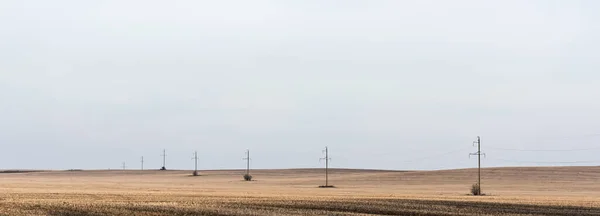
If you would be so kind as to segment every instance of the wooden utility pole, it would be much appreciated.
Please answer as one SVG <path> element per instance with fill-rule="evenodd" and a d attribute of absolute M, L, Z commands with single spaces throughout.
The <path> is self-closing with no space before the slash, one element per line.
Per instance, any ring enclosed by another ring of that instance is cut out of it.
<path fill-rule="evenodd" d="M 320 160 L 325 160 L 326 162 L 325 175 L 326 173 L 326 184 L 323 186 L 321 187 L 333 187 L 329 185 L 328 176 L 329 162 L 331 159 L 328 154 L 328 147 L 325 147 L 325 150 L 323 152 L 325 153 L 325 157 L 324 158 L 320 158 Z"/>
<path fill-rule="evenodd" d="M 195 168 L 193 174 L 193 176 L 198 176 L 198 170 L 197 172 L 198 166 L 198 158 L 197 151 L 194 152 L 194 157 L 191 159 L 195 160 Z"/>
<path fill-rule="evenodd" d="M 163 158 L 163 165 L 161 169 L 162 170 L 166 170 L 166 155 L 167 157 L 166 153 L 166 149 L 163 149 L 163 154 L 161 155 Z"/>
<path fill-rule="evenodd" d="M 479 136 L 478 136 L 476 141 L 474 141 L 473 145 L 477 145 L 478 149 L 479 150 L 475 153 L 470 153 L 470 155 L 476 155 L 478 158 L 478 178 L 477 185 L 479 189 L 479 195 L 482 194 L 481 185 L 481 155 L 484 155 L 485 157 L 485 153 L 482 153 L 481 150 L 481 140 Z"/>
<path fill-rule="evenodd" d="M 246 151 L 246 157 L 242 159 L 247 161 L 247 164 L 246 175 L 250 175 L 250 159 L 251 161 L 250 155 L 250 151 L 248 148 Z"/>
<path fill-rule="evenodd" d="M 246 153 L 246 157 L 242 159 L 247 161 L 246 174 L 244 176 L 244 180 L 248 181 L 252 181 L 252 176 L 250 174 L 250 163 L 251 159 L 250 156 L 250 152 L 247 148 Z"/>
<path fill-rule="evenodd" d="M 481 191 L 481 141 L 479 135 L 477 139 L 478 153 L 478 183 L 480 191 Z"/>

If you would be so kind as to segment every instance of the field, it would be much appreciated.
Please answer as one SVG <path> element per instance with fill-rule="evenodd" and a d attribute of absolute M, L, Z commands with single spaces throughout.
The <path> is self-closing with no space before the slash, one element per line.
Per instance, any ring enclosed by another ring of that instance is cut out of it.
<path fill-rule="evenodd" d="M 488 168 L 483 170 L 483 190 L 486 196 L 468 196 L 470 186 L 475 182 L 477 169 L 430 171 L 391 171 L 336 169 L 331 171 L 331 182 L 337 188 L 318 188 L 324 181 L 324 170 L 318 169 L 260 170 L 252 171 L 256 181 L 244 182 L 242 176 L 244 172 L 239 170 L 228 170 L 200 171 L 201 176 L 193 177 L 190 171 L 136 171 L 130 170 L 78 171 L 0 172 L 0 215 L 600 215 L 600 167 L 534 167 L 530 168 Z"/>

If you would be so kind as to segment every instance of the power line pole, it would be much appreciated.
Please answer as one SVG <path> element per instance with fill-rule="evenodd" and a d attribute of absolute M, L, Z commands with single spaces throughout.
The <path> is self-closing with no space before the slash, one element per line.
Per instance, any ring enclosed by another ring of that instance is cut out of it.
<path fill-rule="evenodd" d="M 250 159 L 251 161 L 250 155 L 250 151 L 248 148 L 246 151 L 246 157 L 242 159 L 247 161 L 247 164 L 246 175 L 250 175 Z"/>
<path fill-rule="evenodd" d="M 141 160 L 141 169 L 143 172 L 144 168 L 144 158 L 142 155 Z"/>
<path fill-rule="evenodd" d="M 198 176 L 197 168 L 198 166 L 198 160 L 197 151 L 194 152 L 194 157 L 191 159 L 195 160 L 195 168 L 193 174 L 193 176 Z"/>
<path fill-rule="evenodd" d="M 325 150 L 323 152 L 325 153 L 325 157 L 324 158 L 320 158 L 320 160 L 325 160 L 326 162 L 326 170 L 325 168 L 326 176 L 326 184 L 322 187 L 332 187 L 329 184 L 328 180 L 328 176 L 329 162 L 331 159 L 328 154 L 328 147 L 325 147 Z"/>
<path fill-rule="evenodd" d="M 163 165 L 161 169 L 162 170 L 166 170 L 166 155 L 167 157 L 166 153 L 166 149 L 163 149 L 163 154 L 161 155 L 163 158 Z"/>
<path fill-rule="evenodd" d="M 246 157 L 242 159 L 247 161 L 246 175 L 245 173 L 244 178 L 244 180 L 248 181 L 252 181 L 252 176 L 250 174 L 250 163 L 251 159 L 250 156 L 250 152 L 248 148 L 246 151 Z"/>
<path fill-rule="evenodd" d="M 125 170 L 126 168 L 126 164 L 124 161 L 122 164 L 122 169 Z"/>
<path fill-rule="evenodd" d="M 483 153 L 481 151 L 481 141 L 480 136 L 478 136 L 476 141 L 473 142 L 473 145 L 477 145 L 478 149 L 479 150 L 475 153 L 470 153 L 469 156 L 474 155 L 476 155 L 478 158 L 478 180 L 477 185 L 479 190 L 479 194 L 476 195 L 480 195 L 482 190 L 481 189 L 481 155 L 487 156 Z"/>

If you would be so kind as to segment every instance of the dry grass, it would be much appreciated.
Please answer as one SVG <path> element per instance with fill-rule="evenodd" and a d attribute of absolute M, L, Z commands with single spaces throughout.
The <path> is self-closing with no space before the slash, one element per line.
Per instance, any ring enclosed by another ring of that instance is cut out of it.
<path fill-rule="evenodd" d="M 191 178 L 188 171 L 107 171 L 0 173 L 0 215 L 370 215 L 594 215 L 600 215 L 600 187 L 597 183 L 600 176 L 600 167 L 567 167 L 541 168 L 493 168 L 484 170 L 482 189 L 488 196 L 479 197 L 467 195 L 476 176 L 475 170 L 458 170 L 407 172 L 361 170 L 334 170 L 330 179 L 336 188 L 320 190 L 317 186 L 322 184 L 322 170 L 301 169 L 289 170 L 255 170 L 256 181 L 247 182 L 239 177 L 244 171 L 202 171 L 203 176 Z"/>

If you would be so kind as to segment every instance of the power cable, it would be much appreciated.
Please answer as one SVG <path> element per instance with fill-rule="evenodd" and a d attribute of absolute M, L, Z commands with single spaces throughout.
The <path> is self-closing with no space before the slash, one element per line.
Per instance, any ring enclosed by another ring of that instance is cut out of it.
<path fill-rule="evenodd" d="M 470 147 L 466 147 L 468 148 L 463 148 L 459 149 L 444 153 L 440 154 L 433 155 L 425 157 L 417 158 L 409 160 L 401 161 L 403 163 L 407 163 L 412 162 L 419 161 L 432 158 L 444 156 L 454 153 L 466 150 L 472 148 Z"/>
<path fill-rule="evenodd" d="M 574 164 L 593 163 L 600 163 L 600 161 L 524 161 L 514 160 L 510 160 L 499 158 L 492 158 L 490 159 L 504 161 L 508 162 L 523 163 L 545 164 Z"/>
<path fill-rule="evenodd" d="M 591 148 L 575 149 L 519 149 L 505 148 L 487 147 L 488 148 L 493 150 L 510 151 L 516 151 L 535 152 L 560 152 L 579 151 L 598 150 L 600 150 L 600 147 Z"/>

